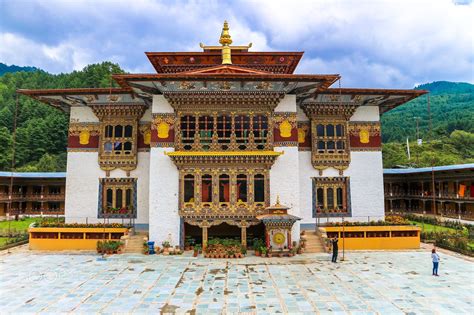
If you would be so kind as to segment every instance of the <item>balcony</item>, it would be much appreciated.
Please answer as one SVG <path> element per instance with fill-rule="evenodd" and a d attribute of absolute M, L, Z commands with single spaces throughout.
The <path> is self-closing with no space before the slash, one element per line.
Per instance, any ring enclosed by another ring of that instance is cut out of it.
<path fill-rule="evenodd" d="M 263 202 L 237 202 L 236 204 L 232 204 L 229 202 L 204 202 L 194 203 L 188 202 L 183 204 L 179 212 L 180 216 L 188 218 L 245 218 L 254 217 L 263 213 L 267 205 Z"/>

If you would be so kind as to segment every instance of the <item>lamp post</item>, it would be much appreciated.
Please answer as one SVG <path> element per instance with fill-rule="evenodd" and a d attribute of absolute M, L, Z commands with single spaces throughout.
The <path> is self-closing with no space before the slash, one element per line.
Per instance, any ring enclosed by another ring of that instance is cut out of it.
<path fill-rule="evenodd" d="M 342 217 L 342 243 L 343 253 L 341 261 L 345 261 L 345 230 L 344 217 Z"/>

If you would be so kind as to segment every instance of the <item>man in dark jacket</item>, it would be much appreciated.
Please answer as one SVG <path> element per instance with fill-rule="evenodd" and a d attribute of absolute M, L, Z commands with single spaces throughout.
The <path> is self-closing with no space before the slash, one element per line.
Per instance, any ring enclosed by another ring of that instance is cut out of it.
<path fill-rule="evenodd" d="M 338 250 L 338 238 L 336 237 L 334 237 L 331 242 L 332 242 L 332 249 L 333 253 L 332 258 L 332 262 L 335 263 L 337 262 Z"/>

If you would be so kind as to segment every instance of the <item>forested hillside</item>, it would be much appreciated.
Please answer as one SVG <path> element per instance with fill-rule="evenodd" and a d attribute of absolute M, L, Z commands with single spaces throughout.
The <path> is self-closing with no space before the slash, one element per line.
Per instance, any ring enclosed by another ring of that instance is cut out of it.
<path fill-rule="evenodd" d="M 18 100 L 18 111 L 15 158 L 17 171 L 64 171 L 66 164 L 66 154 L 68 118 L 65 113 L 25 96 L 19 95 Z M 53 75 L 43 71 L 7 73 L 0 77 L 0 170 L 9 170 L 11 165 L 13 120 L 16 98 L 16 89 L 37 89 L 99 87 L 110 87 L 110 73 L 124 73 L 118 65 L 107 62 L 99 64 L 89 65 L 82 70 L 66 74 Z"/>
<path fill-rule="evenodd" d="M 441 165 L 474 162 L 474 85 L 466 83 L 436 82 L 418 86 L 417 88 L 430 90 L 430 96 L 433 130 L 433 137 L 429 136 L 429 123 L 427 107 L 427 96 L 420 97 L 383 115 L 382 120 L 384 167 L 393 167 L 398 165 L 413 166 L 430 166 L 433 160 L 436 165 Z M 17 123 L 16 167 L 17 171 L 64 171 L 66 164 L 67 129 L 68 121 L 67 114 L 25 96 L 18 96 L 19 109 Z M 36 89 L 98 87 L 110 87 L 110 73 L 123 73 L 122 69 L 116 64 L 106 62 L 99 64 L 90 65 L 81 70 L 66 74 L 53 75 L 39 70 L 27 72 L 36 68 L 9 66 L 8 71 L 17 69 L 21 72 L 9 72 L 0 76 L 0 170 L 9 170 L 11 165 L 13 120 L 16 98 L 15 89 Z M 424 141 L 422 146 L 416 146 L 416 117 L 419 117 L 420 136 Z M 408 161 L 406 151 L 406 137 L 409 137 L 412 159 Z"/>
<path fill-rule="evenodd" d="M 37 71 L 38 69 L 34 67 L 24 67 L 13 65 L 9 66 L 5 64 L 0 62 L 0 76 L 6 73 L 10 73 L 24 71 L 26 72 Z"/>
<path fill-rule="evenodd" d="M 429 90 L 432 125 L 432 134 L 430 134 L 428 104 L 428 95 L 422 96 L 387 113 L 382 116 L 382 126 L 384 167 L 394 167 L 398 165 L 425 167 L 423 166 L 431 166 L 432 162 L 436 165 L 461 164 L 474 162 L 474 85 L 466 83 L 458 83 L 442 81 L 419 85 L 417 89 Z M 423 142 L 421 146 L 416 145 L 416 123 L 418 119 L 419 125 L 419 135 Z M 410 142 L 411 159 L 408 161 L 406 141 L 407 137 Z"/>

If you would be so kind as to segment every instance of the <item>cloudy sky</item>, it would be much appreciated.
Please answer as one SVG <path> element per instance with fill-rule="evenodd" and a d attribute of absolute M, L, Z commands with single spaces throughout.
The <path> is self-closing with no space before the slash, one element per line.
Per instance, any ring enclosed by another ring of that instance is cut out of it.
<path fill-rule="evenodd" d="M 0 63 L 35 66 L 53 73 L 67 72 L 81 69 L 87 64 L 110 60 L 119 64 L 128 72 L 154 72 L 144 53 L 146 51 L 200 51 L 199 41 L 209 45 L 217 44 L 223 20 L 228 20 L 235 45 L 253 43 L 252 51 L 306 51 L 296 72 L 300 73 L 338 73 L 343 76 L 342 87 L 412 88 L 416 84 L 440 80 L 474 82 L 474 5 L 472 0 L 356 0 L 298 1 L 294 0 L 234 1 L 77 0 L 0 0 Z"/>

